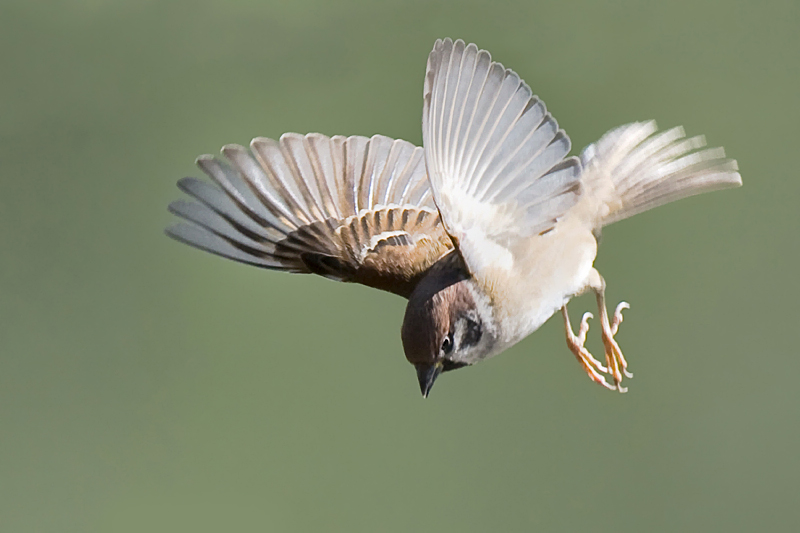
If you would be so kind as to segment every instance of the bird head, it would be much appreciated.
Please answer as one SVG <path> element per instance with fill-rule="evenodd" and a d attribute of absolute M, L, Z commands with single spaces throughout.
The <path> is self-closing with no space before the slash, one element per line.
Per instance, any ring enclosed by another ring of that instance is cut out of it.
<path fill-rule="evenodd" d="M 415 367 L 422 395 L 427 397 L 435 381 L 441 373 L 471 365 L 487 356 L 494 344 L 491 325 L 491 313 L 481 304 L 471 279 L 462 277 L 451 283 L 454 279 L 432 272 L 433 279 L 423 281 L 412 294 L 406 309 L 401 335 L 406 358 Z"/>

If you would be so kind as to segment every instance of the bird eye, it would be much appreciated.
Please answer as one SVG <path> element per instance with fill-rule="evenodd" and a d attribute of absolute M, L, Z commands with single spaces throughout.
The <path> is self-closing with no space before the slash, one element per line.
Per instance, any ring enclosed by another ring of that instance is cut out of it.
<path fill-rule="evenodd" d="M 443 339 L 441 349 L 445 355 L 450 353 L 453 349 L 453 333 L 451 332 Z"/>

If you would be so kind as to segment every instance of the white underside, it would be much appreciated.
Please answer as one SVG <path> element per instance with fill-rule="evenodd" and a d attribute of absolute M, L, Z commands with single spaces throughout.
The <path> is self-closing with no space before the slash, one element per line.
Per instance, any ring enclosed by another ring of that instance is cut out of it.
<path fill-rule="evenodd" d="M 554 230 L 544 235 L 533 237 L 515 248 L 512 268 L 507 268 L 507 258 L 476 280 L 476 286 L 485 294 L 491 294 L 491 310 L 496 342 L 489 353 L 483 354 L 482 359 L 496 355 L 515 344 L 535 331 L 574 296 L 585 291 L 588 286 L 597 250 L 597 243 L 590 229 L 574 220 L 568 220 L 558 224 Z"/>

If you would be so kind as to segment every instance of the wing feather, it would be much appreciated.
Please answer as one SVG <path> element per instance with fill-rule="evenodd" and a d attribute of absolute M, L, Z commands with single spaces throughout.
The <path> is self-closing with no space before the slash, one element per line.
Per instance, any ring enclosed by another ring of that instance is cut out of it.
<path fill-rule="evenodd" d="M 312 272 L 337 280 L 358 282 L 407 296 L 431 264 L 452 249 L 452 243 L 443 229 L 430 193 L 422 149 L 404 141 L 376 135 L 370 138 L 287 133 L 277 141 L 265 138 L 253 139 L 250 149 L 234 144 L 223 146 L 224 160 L 206 156 L 198 157 L 198 164 L 216 185 L 194 178 L 183 178 L 177 186 L 195 201 L 179 200 L 169 205 L 170 212 L 186 221 L 167 230 L 168 235 L 184 243 L 234 260 L 267 268 L 295 272 Z"/>
<path fill-rule="evenodd" d="M 458 244 L 470 269 L 474 272 L 486 267 L 480 263 L 494 254 L 473 247 L 511 246 L 515 241 L 532 237 L 549 230 L 577 200 L 580 187 L 580 161 L 576 158 L 565 159 L 571 147 L 569 138 L 539 99 L 516 73 L 493 61 L 489 53 L 463 41 L 437 40 L 429 57 L 424 89 L 423 140 L 432 194 L 447 230 Z"/>

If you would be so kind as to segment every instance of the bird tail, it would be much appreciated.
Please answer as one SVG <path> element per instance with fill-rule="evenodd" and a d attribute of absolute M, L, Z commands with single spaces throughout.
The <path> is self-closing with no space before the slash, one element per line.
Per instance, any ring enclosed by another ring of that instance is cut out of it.
<path fill-rule="evenodd" d="M 701 193 L 741 186 L 742 182 L 736 160 L 726 158 L 723 148 L 706 148 L 705 138 L 701 136 L 686 138 L 682 126 L 658 133 L 655 121 L 630 123 L 609 131 L 598 141 L 586 147 L 580 156 L 584 167 L 582 182 L 588 197 L 598 200 L 595 224 L 597 229 L 667 203 Z"/>

